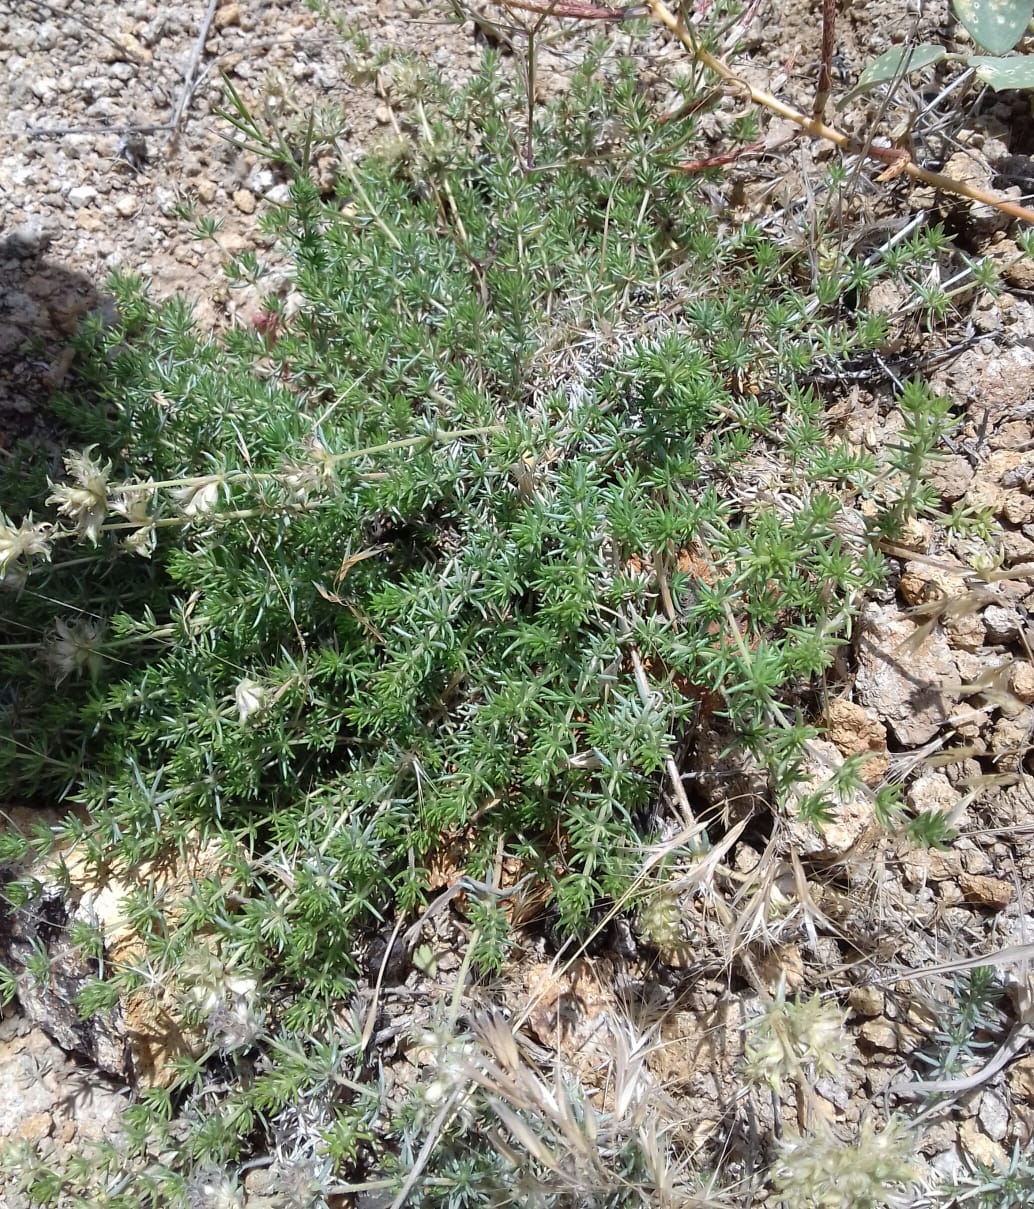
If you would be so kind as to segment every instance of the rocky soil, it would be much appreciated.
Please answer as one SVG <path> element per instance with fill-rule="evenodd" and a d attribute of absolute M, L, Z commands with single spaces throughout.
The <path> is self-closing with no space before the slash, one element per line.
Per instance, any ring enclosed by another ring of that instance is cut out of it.
<path fill-rule="evenodd" d="M 932 1009 L 949 994 L 951 961 L 984 955 L 1013 990 L 985 1056 L 1020 1038 L 1003 1069 L 956 1094 L 924 1136 L 923 1158 L 939 1170 L 1004 1158 L 1034 1133 L 1034 1056 L 1017 1030 L 1034 1025 L 1026 958 L 1034 949 L 1034 798 L 1030 752 L 1034 721 L 1034 663 L 1029 609 L 1034 605 L 1034 270 L 997 212 L 865 178 L 843 211 L 852 238 L 877 237 L 923 212 L 937 211 L 969 254 L 991 256 L 1001 271 L 1002 291 L 961 293 L 951 322 L 938 325 L 892 290 L 867 301 L 894 314 L 903 375 L 913 356 L 934 386 L 954 399 L 961 421 L 935 477 L 943 505 L 990 513 L 991 538 L 920 524 L 895 554 L 895 580 L 864 611 L 850 680 L 830 706 L 827 759 L 869 753 L 872 784 L 889 775 L 905 782 L 911 807 L 946 813 L 961 837 L 944 853 L 886 839 L 865 801 L 850 803 L 827 834 L 797 833 L 797 852 L 834 871 L 814 906 L 821 933 L 809 950 L 794 939 L 771 948 L 759 975 L 773 986 L 781 973 L 791 991 L 836 986 L 851 1009 L 852 1055 L 818 1090 L 831 1122 L 850 1126 L 900 1092 L 910 1057 L 928 1045 Z M 411 51 L 457 82 L 474 70 L 486 34 L 435 0 L 362 0 L 341 7 L 348 23 L 369 35 L 370 48 L 359 51 L 301 3 L 260 0 L 207 4 L 116 0 L 104 10 L 80 0 L 0 0 L 0 457 L 28 433 L 47 439 L 46 395 L 74 370 L 67 340 L 87 315 L 106 312 L 104 279 L 115 268 L 144 275 L 157 295 L 185 292 L 209 326 L 251 322 L 261 305 L 253 289 L 229 289 L 220 272 L 227 258 L 246 249 L 270 250 L 259 225 L 264 207 L 284 196 L 285 181 L 262 157 L 234 146 L 216 110 L 225 106 L 224 74 L 251 107 L 274 109 L 284 130 L 296 130 L 314 105 L 328 134 L 320 173 L 392 132 L 401 115 L 380 51 Z M 558 979 L 544 953 L 529 945 L 501 992 L 516 1006 L 533 1001 L 527 1025 L 539 1045 L 565 1055 L 589 1080 L 614 1046 L 607 1030 L 634 998 L 668 1010 L 652 1070 L 703 1139 L 730 1126 L 743 1001 L 731 996 L 721 960 L 688 965 L 680 953 L 646 954 L 616 931 L 597 954 Z M 0 1138 L 71 1152 L 116 1128 L 132 1082 L 161 1081 L 161 1055 L 148 1049 L 127 1066 L 117 1036 L 73 1035 L 61 1022 L 77 984 L 73 970 L 62 986 L 24 1001 L 0 1026 Z M 1027 100 L 1010 95 L 916 120 L 918 150 L 1015 197 L 1030 187 L 1033 138 Z M 760 151 L 738 162 L 714 188 L 721 221 L 750 214 L 774 226 L 788 241 L 809 236 L 807 192 L 824 150 L 790 138 L 785 124 L 768 121 Z M 811 105 L 819 38 L 811 2 L 784 5 L 762 5 L 748 30 L 743 75 L 803 107 Z M 947 9 L 872 1 L 843 14 L 837 67 L 845 81 L 891 42 L 949 35 Z M 877 367 L 837 386 L 829 423 L 860 444 L 884 444 L 896 431 L 884 372 Z M 405 976 L 407 1028 L 418 1027 L 458 963 L 448 949 L 462 942 L 461 918 L 446 911 L 435 924 L 438 972 Z M 562 90 L 582 33 L 555 37 L 540 53 L 539 88 Z M 420 1068 L 400 1029 L 379 1038 L 398 1095 Z M 697 904 L 687 903 L 687 951 L 720 956 L 727 948 Z M 658 89 L 680 58 L 660 34 L 641 61 L 645 80 Z M 686 767 L 704 798 L 721 793 L 704 744 Z M 9 930 L 7 960 L 38 938 L 54 943 L 41 917 Z M 906 95 L 885 117 L 884 130 L 933 100 L 937 89 Z M 105 909 L 83 887 L 61 906 L 62 922 Z M 744 841 L 736 850 L 733 875 L 746 875 L 763 854 Z M 724 124 L 743 102 L 730 93 L 710 129 L 718 151 Z M 875 113 L 867 101 L 838 118 L 847 129 L 862 129 Z M 199 243 L 192 229 L 199 215 L 220 220 L 214 239 Z M 974 580 L 981 559 L 1001 574 Z M 4 1204 L 28 1204 L 12 1183 Z M 79 1056 L 48 1041 L 38 1022 Z"/>

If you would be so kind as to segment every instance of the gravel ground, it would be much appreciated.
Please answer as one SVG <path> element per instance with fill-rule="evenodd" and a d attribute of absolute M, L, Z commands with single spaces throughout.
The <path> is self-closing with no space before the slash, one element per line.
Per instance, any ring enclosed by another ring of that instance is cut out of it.
<path fill-rule="evenodd" d="M 230 144 L 216 110 L 225 104 L 223 74 L 250 106 L 275 105 L 287 127 L 315 106 L 338 133 L 337 154 L 355 154 L 392 131 L 399 114 L 376 52 L 384 48 L 416 54 L 455 82 L 476 67 L 483 38 L 471 23 L 455 25 L 448 5 L 402 0 L 347 5 L 347 20 L 370 35 L 372 52 L 359 54 L 301 3 L 255 0 L 216 7 L 206 28 L 206 4 L 117 0 L 102 11 L 79 0 L 0 0 L 0 452 L 26 434 L 46 435 L 45 398 L 72 370 L 67 340 L 88 312 L 105 310 L 104 277 L 115 268 L 145 275 L 158 295 L 187 292 L 206 326 L 250 321 L 260 303 L 254 290 L 228 288 L 220 273 L 227 258 L 247 248 L 270 252 L 257 224 L 264 206 L 283 197 L 285 181 L 265 161 Z M 943 501 L 990 508 L 1002 526 L 996 549 L 1006 572 L 989 604 L 952 622 L 894 679 L 884 667 L 912 626 L 903 611 L 960 588 L 965 564 L 980 550 L 927 526 L 902 556 L 899 577 L 865 614 L 854 708 L 831 737 L 841 753 L 863 742 L 897 768 L 918 768 L 930 744 L 967 743 L 976 754 L 950 765 L 911 772 L 910 804 L 951 810 L 964 834 L 947 854 L 916 851 L 875 839 L 865 819 L 816 858 L 854 861 L 840 939 L 813 955 L 788 945 L 778 958 L 802 988 L 820 983 L 820 968 L 876 960 L 897 970 L 921 970 L 941 959 L 1021 945 L 1034 935 L 1032 813 L 1027 757 L 1034 728 L 1034 670 L 1028 644 L 1034 533 L 1034 306 L 1034 272 L 996 216 L 957 206 L 944 212 L 971 251 L 993 256 L 1004 272 L 1004 294 L 972 296 L 958 326 L 985 339 L 932 373 L 934 384 L 954 397 L 963 413 L 955 452 L 937 471 Z M 18 1090 L 0 1110 L 0 1136 L 71 1150 L 116 1116 L 124 1094 L 93 1071 L 85 1073 L 16 1016 L 0 1025 L 0 1083 Z M 900 1075 L 904 1056 L 919 1045 L 924 983 L 882 990 L 845 975 L 857 1049 L 825 1091 L 832 1121 L 854 1123 Z M 652 977 L 674 1010 L 654 1071 L 661 1084 L 677 1090 L 704 1135 L 726 1093 L 736 1047 L 702 1049 L 699 1022 L 725 1000 L 723 978 L 705 974 L 688 993 L 676 961 Z M 1034 1133 L 1034 1057 L 1021 1055 L 928 1132 L 923 1155 L 942 1169 L 966 1155 L 994 1162 Z M 541 993 L 548 965 L 531 950 L 510 980 L 509 995 L 541 998 L 530 1025 L 539 1042 L 591 1066 L 594 1051 L 583 1044 L 598 1020 L 619 1011 L 621 986 L 642 972 L 609 956 L 577 975 L 584 982 Z M 818 38 L 812 4 L 794 0 L 776 15 L 760 13 L 749 33 L 746 75 L 800 104 L 809 104 Z M 718 202 L 740 213 L 767 206 L 793 235 L 792 204 L 820 152 L 796 145 L 781 155 L 767 154 L 724 181 Z M 977 164 L 1002 188 L 1001 165 L 1028 155 L 1029 112 L 1008 99 L 974 117 L 958 169 Z M 844 15 L 838 64 L 848 79 L 892 38 L 894 7 L 879 0 Z M 847 394 L 830 420 L 857 441 L 887 441 L 895 425 L 880 391 L 860 386 Z M 567 41 L 543 48 L 539 85 L 545 94 L 562 89 L 576 55 Z M 867 191 L 865 204 L 885 218 L 939 203 L 903 191 Z M 1010 702 L 997 705 L 961 688 L 1001 668 Z M 221 222 L 215 241 L 199 243 L 180 214 L 185 202 Z M 576 991 L 586 1015 L 562 1036 L 552 1009 Z M 910 697 L 909 676 L 942 686 L 938 704 L 925 714 Z M 1012 783 L 973 795 L 972 780 L 993 770 L 1015 774 Z M 643 71 L 654 82 L 674 55 L 660 38 Z M 1025 968 L 1004 965 L 1019 989 L 1007 1025 L 1021 1025 Z M 923 10 L 924 37 L 946 26 L 945 8 Z M 411 986 L 431 1004 L 440 989 L 414 973 Z M 897 312 L 907 300 L 891 296 L 870 301 Z M 764 136 L 774 148 L 787 134 L 771 123 Z M 409 1069 L 399 1053 L 397 1084 L 404 1087 Z M 866 118 L 864 105 L 843 119 L 849 126 Z M 22 1076 L 30 1068 L 52 1072 L 34 1082 Z M 333 172 L 330 152 L 317 170 Z"/>

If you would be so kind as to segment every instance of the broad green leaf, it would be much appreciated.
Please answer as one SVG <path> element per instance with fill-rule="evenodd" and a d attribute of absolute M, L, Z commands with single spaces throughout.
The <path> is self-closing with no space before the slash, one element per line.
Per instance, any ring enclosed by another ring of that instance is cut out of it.
<path fill-rule="evenodd" d="M 995 90 L 1014 89 L 1034 89 L 1034 55 L 1023 55 L 1004 58 L 977 55 L 968 57 L 967 63 L 975 69 L 979 78 Z"/>
<path fill-rule="evenodd" d="M 925 43 L 911 48 L 893 49 L 881 55 L 864 69 L 857 83 L 840 101 L 838 107 L 881 84 L 895 79 L 900 75 L 909 74 L 941 61 L 948 54 L 941 45 Z"/>
<path fill-rule="evenodd" d="M 955 11 L 960 21 L 978 45 L 995 55 L 1001 55 L 1013 49 L 1023 35 L 1034 14 L 1034 0 L 954 0 Z"/>

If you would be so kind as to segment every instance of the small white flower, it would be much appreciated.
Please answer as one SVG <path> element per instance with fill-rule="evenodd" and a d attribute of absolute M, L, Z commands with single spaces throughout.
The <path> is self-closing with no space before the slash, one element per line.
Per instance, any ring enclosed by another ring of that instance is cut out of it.
<path fill-rule="evenodd" d="M 24 571 L 31 558 L 40 558 L 49 561 L 51 554 L 51 544 L 49 538 L 52 526 L 44 522 L 34 523 L 31 514 L 16 528 L 4 514 L 0 511 L 0 579 L 5 578 L 9 571 Z"/>
<path fill-rule="evenodd" d="M 219 501 L 220 490 L 224 478 L 217 475 L 199 479 L 192 483 L 172 493 L 180 504 L 182 514 L 189 518 L 205 515 L 214 511 Z"/>
<path fill-rule="evenodd" d="M 242 999 L 251 999 L 257 994 L 258 982 L 254 977 L 235 974 L 228 970 L 225 979 L 225 989 L 231 996 Z"/>
<path fill-rule="evenodd" d="M 283 483 L 295 503 L 305 504 L 311 496 L 318 492 L 320 485 L 320 476 L 318 471 L 315 467 L 293 463 L 285 463 L 282 469 Z"/>
<path fill-rule="evenodd" d="M 265 1022 L 265 1011 L 258 1006 L 253 993 L 250 997 L 233 997 L 229 1004 L 218 1004 L 211 1012 L 208 1023 L 209 1033 L 223 1052 L 251 1048 L 262 1035 Z"/>
<path fill-rule="evenodd" d="M 157 537 L 154 522 L 148 512 L 149 494 L 141 491 L 129 491 L 111 500 L 111 511 L 125 517 L 139 527 L 122 539 L 122 545 L 133 554 L 139 554 L 142 559 L 149 559 L 155 548 Z"/>
<path fill-rule="evenodd" d="M 100 622 L 84 619 L 71 623 L 58 619 L 43 649 L 43 654 L 46 661 L 57 674 L 56 684 L 60 685 L 69 675 L 87 671 L 94 680 L 102 664 L 100 641 L 104 628 Z"/>
<path fill-rule="evenodd" d="M 148 511 L 148 498 L 144 493 L 128 492 L 111 500 L 110 505 L 113 511 L 140 526 L 123 539 L 123 547 L 146 558 L 150 557 L 156 545 L 156 530 Z"/>
<path fill-rule="evenodd" d="M 304 459 L 298 462 L 287 462 L 282 465 L 283 483 L 296 503 L 304 504 L 313 496 L 322 496 L 333 483 L 334 475 L 334 465 L 332 452 L 316 436 L 310 436 L 304 443 Z"/>
<path fill-rule="evenodd" d="M 74 482 L 70 484 L 49 483 L 54 490 L 47 500 L 47 504 L 57 504 L 59 513 L 66 516 L 75 523 L 79 534 L 86 537 L 95 545 L 107 510 L 107 498 L 108 476 L 111 470 L 111 462 L 102 466 L 91 458 L 92 451 L 97 446 L 91 446 L 81 453 L 70 452 L 64 460 L 65 467 Z"/>
<path fill-rule="evenodd" d="M 247 1048 L 261 1035 L 265 1022 L 265 1012 L 260 1005 L 259 982 L 255 977 L 235 970 L 216 954 L 202 947 L 187 956 L 181 965 L 180 982 L 186 988 L 184 997 L 189 1008 L 207 1021 L 209 1033 L 223 1050 Z"/>
<path fill-rule="evenodd" d="M 437 1026 L 424 1031 L 417 1040 L 416 1057 L 419 1064 L 428 1068 L 429 1078 L 419 1085 L 418 1093 L 425 1111 L 436 1111 L 447 1098 L 455 1094 L 458 1098 L 457 1105 L 463 1114 L 469 1106 L 473 1091 L 468 1075 L 469 1065 L 474 1055 L 474 1048 L 468 1037 L 454 1035 L 447 1026 Z"/>
<path fill-rule="evenodd" d="M 240 721 L 245 724 L 254 716 L 261 715 L 268 705 L 268 690 L 258 682 L 248 679 L 242 679 L 237 685 L 235 691 L 235 700 Z"/>
<path fill-rule="evenodd" d="M 188 1187 L 187 1196 L 190 1209 L 242 1209 L 245 1203 L 243 1193 L 235 1181 L 224 1173 L 216 1171 L 206 1171 L 195 1177 Z"/>
<path fill-rule="evenodd" d="M 190 985 L 185 995 L 192 1005 L 204 1016 L 209 1016 L 223 1000 L 225 972 L 222 963 L 216 956 L 206 949 L 201 948 L 196 950 L 182 962 L 180 970 L 180 980 L 183 985 Z"/>
<path fill-rule="evenodd" d="M 150 558 L 156 546 L 156 530 L 154 525 L 145 525 L 135 530 L 124 538 L 122 544 L 125 549 L 146 558 Z"/>

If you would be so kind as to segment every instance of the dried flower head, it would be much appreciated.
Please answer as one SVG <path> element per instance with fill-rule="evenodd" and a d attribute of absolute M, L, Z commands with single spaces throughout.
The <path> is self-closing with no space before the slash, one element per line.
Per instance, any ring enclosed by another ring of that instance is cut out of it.
<path fill-rule="evenodd" d="M 111 509 L 139 527 L 124 538 L 122 543 L 124 548 L 143 557 L 150 557 L 156 547 L 156 530 L 152 519 L 148 512 L 148 493 L 133 491 L 127 492 L 110 500 Z"/>
<path fill-rule="evenodd" d="M 191 1209 L 242 1209 L 245 1203 L 243 1193 L 236 1181 L 224 1172 L 212 1170 L 203 1170 L 190 1181 L 187 1190 L 187 1203 Z"/>
<path fill-rule="evenodd" d="M 202 947 L 195 950 L 184 962 L 181 968 L 181 982 L 187 989 L 185 998 L 194 1011 L 207 1019 L 220 1011 L 242 1004 L 252 1011 L 258 996 L 258 982 L 256 978 L 236 971 L 216 954 Z"/>
<path fill-rule="evenodd" d="M 891 1118 L 880 1133 L 876 1133 L 870 1121 L 862 1125 L 857 1142 L 846 1145 L 825 1129 L 787 1144 L 772 1171 L 779 1204 L 807 1209 L 870 1209 L 907 1203 L 900 1194 L 917 1177 L 913 1159 L 915 1144 L 906 1124 L 899 1118 Z"/>
<path fill-rule="evenodd" d="M 745 1076 L 752 1082 L 767 1084 L 779 1094 L 784 1079 L 797 1078 L 805 1067 L 810 1067 L 820 1074 L 829 1074 L 836 1070 L 840 1056 L 847 1042 L 844 1026 L 846 1015 L 834 1002 L 823 1003 L 818 994 L 805 1001 L 786 1001 L 785 981 L 781 981 L 776 994 L 753 1024 L 753 1034 L 746 1046 Z"/>
<path fill-rule="evenodd" d="M 510 474 L 516 485 L 521 498 L 527 503 L 536 497 L 537 477 L 536 472 L 537 460 L 531 452 L 525 452 L 522 457 L 512 464 L 510 468 Z"/>
<path fill-rule="evenodd" d="M 326 1204 L 322 1191 L 331 1181 L 331 1172 L 328 1163 L 311 1156 L 299 1155 L 274 1168 L 275 1177 L 273 1183 L 282 1206 L 286 1209 L 315 1209 Z"/>
<path fill-rule="evenodd" d="M 384 94 L 403 100 L 410 101 L 418 100 L 427 93 L 429 85 L 429 77 L 426 66 L 415 59 L 399 57 L 393 60 L 378 72 L 378 84 L 384 90 Z"/>
<path fill-rule="evenodd" d="M 671 887 L 662 885 L 652 889 L 638 914 L 637 930 L 642 939 L 654 947 L 663 951 L 675 949 L 684 939 L 682 912 L 677 895 Z"/>
<path fill-rule="evenodd" d="M 371 154 L 375 155 L 380 162 L 393 165 L 403 166 L 409 162 L 415 154 L 416 146 L 412 138 L 404 134 L 390 134 L 375 141 L 371 148 Z"/>
<path fill-rule="evenodd" d="M 221 1051 L 231 1051 L 252 1048 L 263 1034 L 266 1018 L 265 1010 L 259 1006 L 257 998 L 257 981 L 240 979 L 239 985 L 249 984 L 247 993 L 233 993 L 229 1002 L 217 1005 L 209 1016 L 208 1031 Z"/>
<path fill-rule="evenodd" d="M 335 470 L 332 452 L 316 435 L 310 435 L 303 444 L 303 456 L 299 461 L 285 463 L 282 469 L 284 485 L 295 502 L 304 504 L 313 496 L 322 496 L 333 483 Z"/>
<path fill-rule="evenodd" d="M 235 689 L 235 701 L 239 718 L 242 723 L 248 723 L 251 718 L 260 717 L 268 705 L 268 689 L 256 681 L 246 678 L 239 681 Z"/>
<path fill-rule="evenodd" d="M 50 482 L 53 492 L 47 499 L 47 504 L 56 504 L 60 514 L 66 516 L 75 523 L 78 533 L 86 537 L 95 545 L 107 510 L 108 477 L 112 467 L 110 461 L 103 466 L 94 460 L 91 455 L 96 446 L 92 445 L 81 453 L 71 452 L 64 460 L 65 467 L 74 482 L 67 484 L 57 484 Z"/>
<path fill-rule="evenodd" d="M 43 658 L 56 674 L 55 684 L 59 685 L 72 674 L 88 673 L 91 680 L 95 679 L 102 665 L 101 639 L 105 628 L 103 624 L 94 620 L 82 618 L 70 623 L 62 619 L 56 620 L 53 628 L 43 645 Z"/>
<path fill-rule="evenodd" d="M 430 1114 L 436 1113 L 447 1099 L 455 1096 L 459 1109 L 469 1111 L 472 1089 L 469 1076 L 470 1065 L 476 1050 L 468 1037 L 456 1035 L 448 1025 L 440 1024 L 424 1031 L 417 1040 L 416 1057 L 419 1064 L 428 1068 L 430 1078 L 419 1085 L 419 1095 L 423 1109 Z"/>
<path fill-rule="evenodd" d="M 213 475 L 200 478 L 173 492 L 174 497 L 179 502 L 181 514 L 189 519 L 209 514 L 215 510 L 219 500 L 220 490 L 224 482 L 223 476 Z"/>
<path fill-rule="evenodd" d="M 34 522 L 31 513 L 17 527 L 0 511 L 0 580 L 11 574 L 26 571 L 33 557 L 49 561 L 51 554 L 50 532 L 53 526 L 44 522 Z"/>
<path fill-rule="evenodd" d="M 236 971 L 207 949 L 198 948 L 185 962 L 181 970 L 182 981 L 187 988 L 184 998 L 188 1009 L 205 1020 L 209 1035 L 221 1051 L 228 1051 L 251 1048 L 263 1034 L 266 1018 L 257 978 Z"/>

